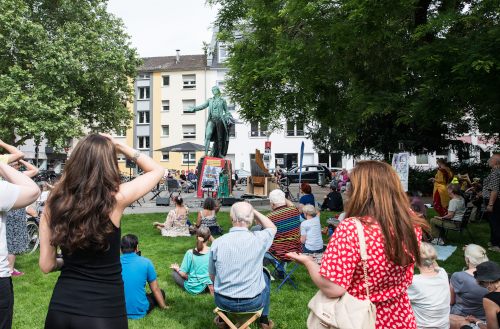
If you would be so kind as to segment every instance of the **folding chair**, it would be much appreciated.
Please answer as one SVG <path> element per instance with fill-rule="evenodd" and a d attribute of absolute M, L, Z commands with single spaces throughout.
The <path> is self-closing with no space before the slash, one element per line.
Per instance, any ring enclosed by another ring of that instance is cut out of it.
<path fill-rule="evenodd" d="M 445 239 L 448 232 L 449 231 L 455 231 L 460 232 L 460 235 L 462 235 L 463 231 L 467 231 L 468 234 L 472 243 L 474 243 L 474 240 L 472 235 L 468 227 L 473 207 L 467 207 L 465 211 L 463 216 L 462 221 L 456 223 L 456 227 L 455 228 L 445 227 L 443 223 L 440 227 L 441 231 L 440 238 Z"/>
<path fill-rule="evenodd" d="M 244 329 L 249 328 L 255 321 L 261 317 L 263 309 L 253 312 L 230 312 L 216 307 L 213 312 L 219 316 L 230 329 Z"/>
<path fill-rule="evenodd" d="M 284 274 L 282 281 L 277 288 L 278 292 L 287 281 L 296 289 L 298 289 L 296 285 L 291 276 L 297 269 L 299 264 L 293 261 L 284 260 L 280 260 L 270 253 L 268 252 L 264 258 L 272 265 L 274 269 L 273 274 L 274 277 L 279 277 L 277 274 L 282 273 Z"/>

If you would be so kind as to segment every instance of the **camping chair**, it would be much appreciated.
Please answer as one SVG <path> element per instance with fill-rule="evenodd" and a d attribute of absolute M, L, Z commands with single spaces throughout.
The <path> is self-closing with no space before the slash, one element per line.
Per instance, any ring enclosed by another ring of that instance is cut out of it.
<path fill-rule="evenodd" d="M 274 277 L 279 277 L 278 273 L 283 273 L 282 281 L 277 288 L 278 292 L 287 281 L 296 289 L 298 289 L 296 285 L 291 276 L 297 269 L 299 264 L 293 261 L 289 260 L 281 260 L 277 258 L 269 252 L 267 252 L 264 259 L 268 261 L 272 265 L 274 269 L 273 274 Z"/>
<path fill-rule="evenodd" d="M 465 211 L 463 216 L 462 221 L 456 223 L 456 224 L 455 228 L 445 227 L 443 223 L 437 226 L 441 228 L 441 231 L 440 238 L 444 239 L 449 230 L 454 231 L 460 232 L 460 235 L 462 235 L 463 231 L 467 231 L 468 234 L 472 243 L 474 243 L 474 240 L 472 235 L 468 227 L 468 226 L 473 208 L 474 207 L 467 207 Z"/>
<path fill-rule="evenodd" d="M 176 179 L 167 179 L 167 187 L 169 194 L 169 198 L 172 199 L 173 194 L 177 192 L 177 196 L 180 196 L 182 191 L 181 185 L 179 181 Z"/>
<path fill-rule="evenodd" d="M 161 183 L 159 183 L 158 186 L 153 189 L 152 190 L 153 195 L 150 199 L 149 201 L 151 201 L 160 196 L 160 193 L 167 190 L 166 185 L 165 187 L 165 182 Z"/>
<path fill-rule="evenodd" d="M 231 329 L 245 329 L 250 327 L 256 320 L 260 318 L 262 313 L 263 309 L 257 311 L 251 312 L 230 312 L 216 307 L 213 312 L 219 316 L 227 325 Z"/>

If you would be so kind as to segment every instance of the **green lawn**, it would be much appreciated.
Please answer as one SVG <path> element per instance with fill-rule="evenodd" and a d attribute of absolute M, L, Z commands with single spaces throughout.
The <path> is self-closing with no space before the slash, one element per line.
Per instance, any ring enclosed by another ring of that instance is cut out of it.
<path fill-rule="evenodd" d="M 174 262 L 180 263 L 186 250 L 194 247 L 194 238 L 165 238 L 152 228 L 152 222 L 164 220 L 165 214 L 125 215 L 122 222 L 122 234 L 133 233 L 138 235 L 143 256 L 150 258 L 155 265 L 159 278 L 160 286 L 167 292 L 167 302 L 170 306 L 170 310 L 162 311 L 156 310 L 144 319 L 129 321 L 129 327 L 138 329 L 157 328 L 196 328 L 216 328 L 212 324 L 214 303 L 210 295 L 190 296 L 175 285 L 170 275 L 169 265 Z M 23 277 L 13 278 L 15 289 L 15 312 L 13 329 L 24 329 L 43 328 L 44 321 L 48 305 L 58 273 L 43 275 L 38 268 L 38 254 L 19 256 L 15 267 L 26 273 Z M 316 291 L 306 272 L 302 266 L 296 273 L 294 279 L 300 290 L 295 290 L 287 284 L 279 293 L 274 290 L 277 286 L 278 282 L 273 282 L 273 290 L 271 296 L 271 312 L 270 316 L 276 324 L 276 328 L 305 328 L 306 319 L 308 314 L 307 303 Z M 461 270 L 464 265 L 462 246 L 470 241 L 467 236 L 461 237 L 453 231 L 449 237 L 448 243 L 459 246 L 457 250 L 447 261 L 440 264 L 450 273 Z M 477 243 L 486 246 L 489 231 L 486 223 L 470 225 Z M 220 213 L 218 217 L 226 232 L 230 225 L 228 213 Z M 500 254 L 488 252 L 488 256 L 493 260 L 500 262 Z M 324 212 L 322 216 L 322 223 L 332 214 Z M 193 219 L 196 214 L 191 214 Z"/>

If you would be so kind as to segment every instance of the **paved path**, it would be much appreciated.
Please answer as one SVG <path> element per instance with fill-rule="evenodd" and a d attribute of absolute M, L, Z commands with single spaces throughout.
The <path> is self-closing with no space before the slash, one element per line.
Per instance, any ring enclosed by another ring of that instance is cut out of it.
<path fill-rule="evenodd" d="M 140 206 L 137 202 L 133 204 L 133 207 L 127 207 L 124 213 L 127 214 L 161 213 L 166 213 L 173 208 L 173 205 L 167 206 L 156 206 L 155 201 L 148 201 L 153 195 L 152 193 L 148 193 L 144 198 L 139 200 L 141 204 Z M 201 209 L 203 200 L 196 197 L 196 193 L 183 193 L 181 194 L 184 199 L 187 206 L 194 211 Z M 316 201 L 321 203 L 329 191 L 329 187 L 321 187 L 317 185 L 311 185 Z M 234 191 L 233 194 L 236 197 L 241 197 L 245 192 L 245 186 L 238 185 L 243 189 Z M 298 184 L 291 184 L 290 190 L 293 195 L 297 196 L 298 192 Z M 262 210 L 271 210 L 268 202 L 266 200 L 265 205 L 260 206 L 256 206 L 257 209 Z M 168 196 L 168 192 L 163 192 L 159 195 L 163 197 Z M 222 207 L 221 211 L 229 211 L 230 207 Z"/>

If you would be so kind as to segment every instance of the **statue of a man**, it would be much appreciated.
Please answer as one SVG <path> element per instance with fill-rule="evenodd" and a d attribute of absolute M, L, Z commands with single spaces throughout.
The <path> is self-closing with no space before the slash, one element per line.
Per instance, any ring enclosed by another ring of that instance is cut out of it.
<path fill-rule="evenodd" d="M 224 98 L 222 98 L 220 90 L 216 85 L 212 89 L 213 97 L 208 99 L 206 102 L 198 106 L 188 108 L 186 112 L 194 112 L 202 110 L 208 107 L 209 111 L 208 118 L 206 125 L 205 142 L 205 155 L 208 155 L 220 158 L 226 157 L 227 153 L 229 141 L 229 128 L 234 124 L 234 120 L 227 109 L 227 104 Z M 210 141 L 214 142 L 211 153 L 209 155 Z"/>

